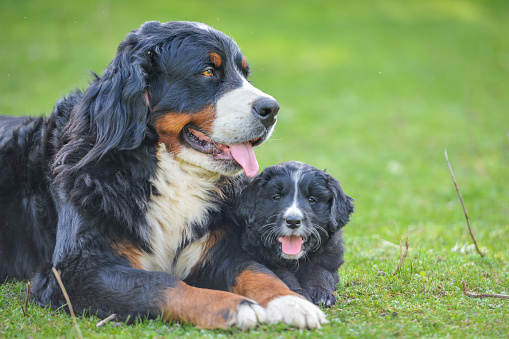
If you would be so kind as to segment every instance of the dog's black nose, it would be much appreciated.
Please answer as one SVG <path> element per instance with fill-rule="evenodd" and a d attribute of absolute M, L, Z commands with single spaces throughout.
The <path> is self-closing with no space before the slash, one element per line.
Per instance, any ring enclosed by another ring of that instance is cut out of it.
<path fill-rule="evenodd" d="M 290 229 L 295 229 L 300 227 L 301 223 L 301 219 L 293 217 L 289 217 L 285 219 L 287 227 L 292 228 Z"/>
<path fill-rule="evenodd" d="M 280 107 L 277 101 L 271 98 L 263 98 L 258 100 L 253 104 L 252 109 L 253 113 L 257 116 L 266 127 L 270 127 L 275 123 L 276 119 L 276 115 L 279 111 Z"/>

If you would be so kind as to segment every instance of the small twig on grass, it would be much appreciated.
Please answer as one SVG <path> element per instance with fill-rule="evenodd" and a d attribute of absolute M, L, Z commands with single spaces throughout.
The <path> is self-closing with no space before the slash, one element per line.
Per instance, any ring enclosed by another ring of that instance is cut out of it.
<path fill-rule="evenodd" d="M 55 267 L 52 267 L 53 272 L 61 289 L 63 293 L 67 303 L 76 329 L 78 334 L 79 339 L 83 339 L 83 337 L 77 322 L 70 300 L 63 284 L 61 280 L 59 271 L 57 271 Z"/>
<path fill-rule="evenodd" d="M 405 250 L 402 256 L 401 257 L 396 269 L 395 273 L 392 275 L 394 276 L 399 272 L 408 253 L 409 247 L 409 230 L 408 228 L 407 239 L 405 245 Z"/>
<path fill-rule="evenodd" d="M 474 244 L 477 251 L 481 257 L 484 257 L 484 255 L 480 250 L 478 246 L 469 222 L 469 218 L 460 192 L 459 188 L 455 179 L 451 165 L 448 158 L 447 152 L 445 149 L 445 156 L 451 175 L 457 192 L 463 209 L 467 224 L 469 231 L 470 234 Z"/>
<path fill-rule="evenodd" d="M 506 134 L 509 140 L 509 130 L 506 129 Z"/>
<path fill-rule="evenodd" d="M 22 298 L 16 298 L 22 310 L 24 317 L 29 317 L 30 315 L 28 311 L 28 305 L 30 290 L 30 282 L 27 282 L 27 289 L 26 296 L 24 304 L 23 303 L 21 299 Z"/>
<path fill-rule="evenodd" d="M 469 292 L 466 281 L 463 280 L 462 282 L 463 286 L 463 291 L 466 296 L 473 298 L 494 298 L 509 299 L 509 295 L 495 294 L 474 294 Z"/>
<path fill-rule="evenodd" d="M 29 316 L 28 307 L 29 298 L 30 292 L 30 283 L 28 280 L 27 285 L 27 289 L 25 302 L 23 310 L 24 316 Z"/>
<path fill-rule="evenodd" d="M 116 315 L 117 314 L 112 314 L 110 315 L 106 318 L 102 320 L 97 323 L 96 328 L 100 327 L 114 319 L 115 319 Z"/>

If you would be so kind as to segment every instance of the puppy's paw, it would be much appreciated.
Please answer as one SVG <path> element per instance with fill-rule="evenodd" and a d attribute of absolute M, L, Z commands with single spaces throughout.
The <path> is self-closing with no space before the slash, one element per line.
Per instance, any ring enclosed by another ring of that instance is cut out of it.
<path fill-rule="evenodd" d="M 336 299 L 334 295 L 328 291 L 321 290 L 317 289 L 308 289 L 308 291 L 307 291 L 311 301 L 315 304 L 326 308 L 332 307 L 336 302 Z"/>
<path fill-rule="evenodd" d="M 267 318 L 265 309 L 253 301 L 247 300 L 247 299 L 240 302 L 237 308 L 236 316 L 232 319 L 229 325 L 238 327 L 240 329 L 245 330 L 256 327 L 259 323 L 265 323 Z"/>
<path fill-rule="evenodd" d="M 321 328 L 321 325 L 327 322 L 325 315 L 319 308 L 303 298 L 291 295 L 292 296 L 285 296 L 279 297 L 269 302 L 266 309 L 267 321 L 270 323 L 276 323 L 280 322 L 301 328 L 307 328 L 312 329 L 317 328 Z"/>

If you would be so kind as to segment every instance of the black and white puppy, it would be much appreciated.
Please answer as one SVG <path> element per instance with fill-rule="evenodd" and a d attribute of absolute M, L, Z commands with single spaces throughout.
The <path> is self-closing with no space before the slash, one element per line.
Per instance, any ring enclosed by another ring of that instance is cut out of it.
<path fill-rule="evenodd" d="M 291 161 L 266 168 L 243 192 L 238 203 L 239 222 L 245 229 L 242 236 L 242 246 L 254 259 L 270 268 L 292 290 L 304 296 L 314 303 L 328 307 L 334 305 L 336 301 L 333 293 L 339 280 L 337 271 L 344 261 L 343 257 L 344 249 L 343 244 L 342 227 L 346 225 L 353 210 L 353 199 L 344 193 L 338 181 L 329 174 L 305 163 Z"/>

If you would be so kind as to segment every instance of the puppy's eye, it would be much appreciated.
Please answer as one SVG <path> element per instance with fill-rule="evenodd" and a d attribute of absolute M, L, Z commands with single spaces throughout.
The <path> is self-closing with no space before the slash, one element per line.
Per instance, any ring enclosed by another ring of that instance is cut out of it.
<path fill-rule="evenodd" d="M 310 202 L 311 204 L 316 202 L 317 201 L 316 198 L 312 197 L 308 197 L 309 204 Z"/>
<path fill-rule="evenodd" d="M 276 201 L 282 200 L 281 199 L 281 195 L 277 194 L 273 196 L 272 199 Z"/>
<path fill-rule="evenodd" d="M 210 77 L 214 76 L 214 72 L 211 68 L 207 68 L 209 69 L 204 70 L 201 74 L 206 77 Z"/>

